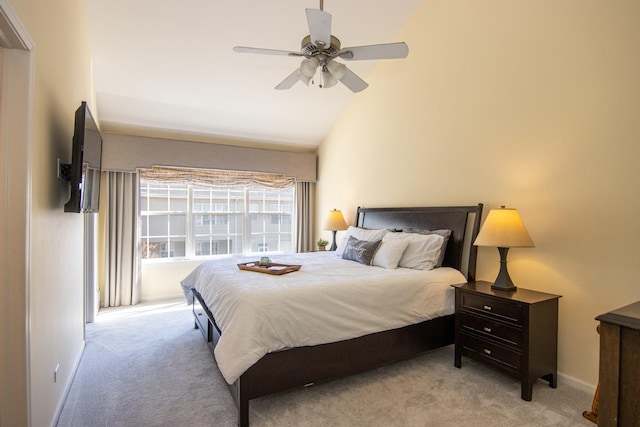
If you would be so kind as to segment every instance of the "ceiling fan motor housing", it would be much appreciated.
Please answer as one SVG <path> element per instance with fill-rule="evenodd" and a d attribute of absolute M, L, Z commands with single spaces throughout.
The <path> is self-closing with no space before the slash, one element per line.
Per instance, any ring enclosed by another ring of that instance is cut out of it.
<path fill-rule="evenodd" d="M 311 36 L 307 35 L 302 39 L 301 46 L 301 52 L 303 56 L 307 57 L 311 57 L 319 54 L 323 54 L 330 57 L 335 57 L 339 55 L 340 49 L 341 44 L 339 39 L 334 36 L 330 36 L 330 44 L 328 47 L 324 47 L 321 51 L 311 40 Z"/>

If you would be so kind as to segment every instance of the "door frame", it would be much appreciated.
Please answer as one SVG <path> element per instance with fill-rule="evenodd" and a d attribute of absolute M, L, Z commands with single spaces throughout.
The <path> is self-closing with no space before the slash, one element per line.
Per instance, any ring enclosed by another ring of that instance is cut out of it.
<path fill-rule="evenodd" d="M 2 399 L 0 410 L 0 425 L 31 425 L 30 412 L 30 320 L 29 297 L 31 185 L 31 140 L 30 136 L 34 73 L 34 53 L 35 45 L 8 0 L 0 0 L 0 169 L 3 173 L 0 177 L 0 254 L 0 345 L 4 350 L 0 353 L 0 383 Z"/>

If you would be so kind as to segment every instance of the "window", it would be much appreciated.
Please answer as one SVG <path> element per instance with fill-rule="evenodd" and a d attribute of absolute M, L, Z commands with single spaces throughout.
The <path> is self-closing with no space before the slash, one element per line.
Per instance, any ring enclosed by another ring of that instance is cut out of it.
<path fill-rule="evenodd" d="M 169 259 L 176 258 L 273 252 L 293 252 L 293 235 L 292 218 L 294 210 L 294 188 L 274 189 L 255 186 L 241 187 L 226 187 L 160 183 L 141 179 L 140 187 L 142 259 L 160 258 Z"/>

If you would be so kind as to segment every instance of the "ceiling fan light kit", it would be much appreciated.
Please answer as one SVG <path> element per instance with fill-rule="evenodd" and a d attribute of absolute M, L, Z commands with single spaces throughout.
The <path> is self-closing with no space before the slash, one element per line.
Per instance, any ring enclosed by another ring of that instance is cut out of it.
<path fill-rule="evenodd" d="M 324 68 L 321 73 L 322 79 L 320 84 L 318 85 L 322 88 L 328 88 L 332 87 L 336 85 L 338 80 L 337 81 L 336 77 L 331 74 L 332 73 L 325 68 Z"/>
<path fill-rule="evenodd" d="M 335 86 L 339 81 L 353 92 L 359 92 L 367 88 L 368 84 L 335 58 L 340 58 L 348 61 L 358 60 L 396 59 L 405 58 L 408 54 L 408 47 L 404 42 L 341 48 L 340 40 L 331 34 L 331 15 L 323 10 L 323 1 L 320 0 L 320 9 L 306 9 L 309 34 L 302 39 L 300 52 L 239 46 L 233 48 L 234 52 L 302 57 L 301 65 L 274 88 L 281 90 L 289 89 L 300 80 L 307 85 L 314 82 L 314 78 L 320 68 L 318 88 L 329 88 Z"/>
<path fill-rule="evenodd" d="M 315 75 L 317 67 L 320 65 L 319 60 L 315 57 L 310 58 L 306 58 L 302 60 L 300 69 L 303 75 L 307 77 L 311 78 Z"/>
<path fill-rule="evenodd" d="M 342 79 L 344 76 L 346 72 L 346 66 L 343 64 L 333 61 L 332 61 L 327 64 L 327 68 L 330 73 L 338 80 Z"/>

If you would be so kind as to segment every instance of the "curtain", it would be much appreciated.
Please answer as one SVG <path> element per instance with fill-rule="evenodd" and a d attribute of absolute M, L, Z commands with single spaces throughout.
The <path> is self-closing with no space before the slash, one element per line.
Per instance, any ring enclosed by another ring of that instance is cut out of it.
<path fill-rule="evenodd" d="M 231 186 L 244 186 L 257 185 L 269 188 L 286 188 L 295 185 L 295 179 L 281 174 L 276 174 L 225 170 L 211 169 L 180 168 L 176 167 L 158 167 L 154 166 L 152 169 L 140 169 L 140 178 L 160 182 L 180 182 L 198 185 Z"/>
<path fill-rule="evenodd" d="M 139 187 L 137 173 L 119 172 L 107 172 L 106 186 L 105 227 L 105 293 L 103 307 L 111 307 L 123 305 L 133 305 L 140 302 L 141 292 L 140 267 L 141 267 L 140 254 L 138 247 L 138 213 Z"/>
<path fill-rule="evenodd" d="M 296 252 L 307 252 L 313 250 L 314 246 L 313 237 L 314 208 L 315 192 L 315 184 L 310 182 L 296 182 L 295 195 L 296 204 L 295 209 L 296 223 Z"/>

